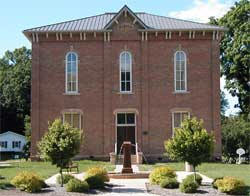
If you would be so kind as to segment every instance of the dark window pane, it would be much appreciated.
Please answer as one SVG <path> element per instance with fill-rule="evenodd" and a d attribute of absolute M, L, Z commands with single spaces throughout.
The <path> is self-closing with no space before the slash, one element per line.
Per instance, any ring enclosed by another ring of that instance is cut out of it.
<path fill-rule="evenodd" d="M 117 114 L 117 124 L 125 124 L 125 114 Z"/>
<path fill-rule="evenodd" d="M 125 86 L 125 82 L 121 82 L 121 91 L 126 91 Z"/>
<path fill-rule="evenodd" d="M 130 82 L 126 82 L 126 91 L 130 91 Z"/>
<path fill-rule="evenodd" d="M 126 114 L 127 116 L 127 124 L 135 124 L 135 115 L 132 113 L 128 113 Z"/>
<path fill-rule="evenodd" d="M 126 80 L 129 81 L 130 81 L 130 72 L 126 72 Z"/>
<path fill-rule="evenodd" d="M 122 72 L 121 75 L 121 81 L 125 81 L 125 72 Z"/>

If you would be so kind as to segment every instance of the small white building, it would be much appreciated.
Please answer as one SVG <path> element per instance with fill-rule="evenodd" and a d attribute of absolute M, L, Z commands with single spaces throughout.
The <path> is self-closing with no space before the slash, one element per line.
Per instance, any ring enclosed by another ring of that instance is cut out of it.
<path fill-rule="evenodd" d="M 26 143 L 26 139 L 25 136 L 9 131 L 7 132 L 0 134 L 0 153 L 7 152 L 17 153 L 22 152 L 23 147 Z"/>

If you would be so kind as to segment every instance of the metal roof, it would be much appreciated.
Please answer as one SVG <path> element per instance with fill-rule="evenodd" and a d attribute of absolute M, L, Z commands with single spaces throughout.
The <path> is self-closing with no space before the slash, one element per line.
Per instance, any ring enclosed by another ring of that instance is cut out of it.
<path fill-rule="evenodd" d="M 69 21 L 49 25 L 28 29 L 24 31 L 25 32 L 53 32 L 73 32 L 96 31 L 105 31 L 105 27 L 115 18 L 120 11 L 117 13 L 107 13 L 90 17 Z M 147 30 L 167 30 L 171 31 L 176 30 L 225 30 L 225 28 L 213 25 L 195 22 L 184 20 L 161 16 L 145 13 L 139 13 L 132 13 L 139 18 L 148 28 Z"/>

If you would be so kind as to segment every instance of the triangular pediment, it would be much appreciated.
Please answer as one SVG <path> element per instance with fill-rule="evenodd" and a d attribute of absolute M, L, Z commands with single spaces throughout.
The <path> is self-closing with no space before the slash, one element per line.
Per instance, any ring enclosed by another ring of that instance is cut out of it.
<path fill-rule="evenodd" d="M 110 29 L 114 26 L 113 25 L 117 24 L 120 18 L 123 17 L 127 17 L 129 16 L 133 18 L 133 23 L 139 24 L 140 28 L 144 29 L 148 29 L 148 27 L 134 12 L 125 5 L 109 22 L 104 28 L 105 30 Z"/>

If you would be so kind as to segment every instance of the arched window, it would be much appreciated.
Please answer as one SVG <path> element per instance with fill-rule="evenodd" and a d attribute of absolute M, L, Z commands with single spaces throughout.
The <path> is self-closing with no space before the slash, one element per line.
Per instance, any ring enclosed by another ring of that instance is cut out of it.
<path fill-rule="evenodd" d="M 78 58 L 77 54 L 73 52 L 68 52 L 66 56 L 66 71 L 65 69 L 66 84 L 65 89 L 66 87 L 66 93 L 77 93 L 78 91 Z"/>
<path fill-rule="evenodd" d="M 126 92 L 124 93 L 132 92 L 132 57 L 130 52 L 125 51 L 120 54 L 120 92 Z"/>
<path fill-rule="evenodd" d="M 175 74 L 175 91 L 179 92 L 188 90 L 187 89 L 187 82 L 186 65 L 186 56 L 185 52 L 181 51 L 177 51 L 175 54 L 174 62 Z"/>

